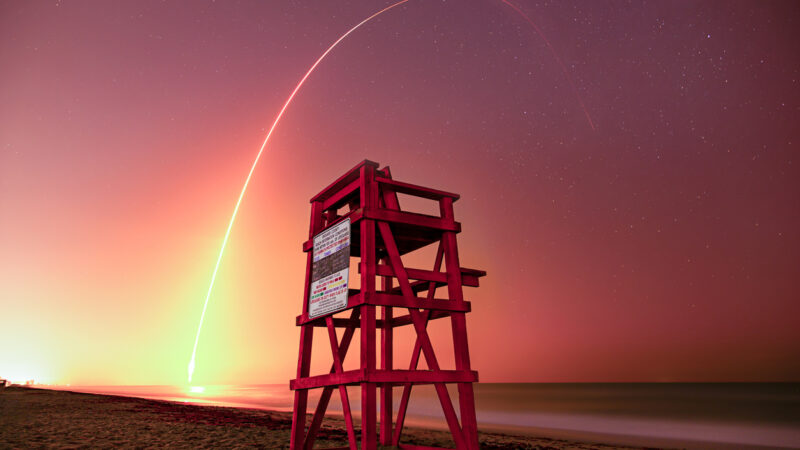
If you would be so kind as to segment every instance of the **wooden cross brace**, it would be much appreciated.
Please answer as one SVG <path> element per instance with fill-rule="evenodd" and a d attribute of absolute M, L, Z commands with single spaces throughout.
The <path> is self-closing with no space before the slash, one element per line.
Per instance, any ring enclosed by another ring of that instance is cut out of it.
<path fill-rule="evenodd" d="M 414 355 L 412 355 L 411 370 L 415 370 L 419 359 L 419 347 L 424 354 L 429 369 L 434 372 L 441 372 L 440 368 L 427 331 L 427 324 L 429 316 L 429 311 L 421 311 L 414 308 L 408 308 L 417 336 Z M 388 223 L 384 222 L 378 222 L 378 227 L 386 247 L 388 261 L 396 277 L 403 296 L 412 301 L 416 299 L 396 245 L 395 241 Z M 464 437 L 450 397 L 444 382 L 439 382 L 434 384 L 447 421 L 457 447 L 464 448 Z M 402 420 L 404 420 L 410 394 L 410 383 L 405 383 L 404 388 L 404 402 L 401 401 Z M 402 426 L 400 416 L 398 416 L 398 422 L 393 440 L 394 445 L 398 445 Z M 430 298 L 434 290 L 430 290 L 428 294 Z M 442 260 L 437 256 L 440 265 Z"/>

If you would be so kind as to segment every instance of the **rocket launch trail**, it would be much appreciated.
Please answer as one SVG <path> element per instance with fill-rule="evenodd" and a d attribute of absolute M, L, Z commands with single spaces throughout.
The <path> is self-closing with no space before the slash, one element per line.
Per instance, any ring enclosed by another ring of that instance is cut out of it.
<path fill-rule="evenodd" d="M 535 31 L 542 39 L 550 50 L 553 56 L 559 65 L 565 77 L 572 88 L 576 98 L 580 105 L 591 128 L 594 132 L 596 130 L 595 126 L 581 97 L 578 90 L 568 72 L 563 62 L 549 41 L 539 27 L 530 18 L 527 14 L 514 4 L 506 0 L 501 0 L 502 2 L 510 7 L 519 14 L 532 26 Z"/>
<path fill-rule="evenodd" d="M 188 365 L 188 379 L 190 384 L 195 370 L 197 348 L 202 327 L 209 300 L 226 246 L 243 198 L 246 192 L 255 169 L 271 137 L 273 132 L 287 108 L 306 80 L 326 56 L 345 38 L 360 27 L 381 14 L 409 1 L 410 0 L 402 0 L 386 7 L 368 17 L 353 27 L 336 40 L 312 65 L 300 80 L 283 105 L 273 122 L 259 151 L 258 152 L 247 176 L 236 203 L 223 240 L 213 272 L 204 303 L 195 339 L 191 359 Z"/>

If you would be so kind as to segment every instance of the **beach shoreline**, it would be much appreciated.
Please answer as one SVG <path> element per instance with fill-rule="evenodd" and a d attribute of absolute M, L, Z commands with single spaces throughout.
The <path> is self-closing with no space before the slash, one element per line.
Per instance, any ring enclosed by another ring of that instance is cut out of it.
<path fill-rule="evenodd" d="M 235 447 L 288 448 L 292 413 L 259 409 L 204 405 L 103 394 L 93 394 L 69 391 L 15 386 L 0 390 L 0 444 L 12 447 L 47 446 L 63 447 L 96 446 L 223 447 Z M 532 437 L 531 436 L 480 432 L 481 448 L 500 449 L 526 448 L 531 449 L 594 449 L 631 448 L 595 443 Z M 403 444 L 454 448 L 448 431 L 408 427 L 403 432 Z M 321 448 L 347 446 L 347 437 L 343 420 L 327 415 L 314 446 Z"/>

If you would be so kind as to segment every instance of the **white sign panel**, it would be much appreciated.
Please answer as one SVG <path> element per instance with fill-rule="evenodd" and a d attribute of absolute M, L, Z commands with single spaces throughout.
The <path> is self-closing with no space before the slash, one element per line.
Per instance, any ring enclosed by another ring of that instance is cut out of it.
<path fill-rule="evenodd" d="M 309 317 L 313 318 L 329 314 L 346 308 L 348 299 L 350 246 L 351 223 L 349 218 L 317 234 L 313 240 L 313 252 L 312 281 L 310 289 L 308 313 Z"/>

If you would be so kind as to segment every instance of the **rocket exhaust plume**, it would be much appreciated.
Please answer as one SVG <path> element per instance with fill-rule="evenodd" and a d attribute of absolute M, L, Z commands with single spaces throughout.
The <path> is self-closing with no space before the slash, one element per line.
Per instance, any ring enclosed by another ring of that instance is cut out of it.
<path fill-rule="evenodd" d="M 550 50 L 553 56 L 561 68 L 564 75 L 572 88 L 576 98 L 580 105 L 592 130 L 596 130 L 595 126 L 581 97 L 578 90 L 568 72 L 564 64 L 552 45 L 538 26 L 518 7 L 512 3 L 506 0 L 500 0 L 510 7 L 523 17 L 533 28 L 542 39 Z"/>
<path fill-rule="evenodd" d="M 274 120 L 258 153 L 250 169 L 236 203 L 222 243 L 207 292 L 198 327 L 191 358 L 188 367 L 188 379 L 191 383 L 196 364 L 196 351 L 209 300 L 226 246 L 234 223 L 242 201 L 255 169 L 266 147 L 275 128 L 289 105 L 306 80 L 320 63 L 340 42 L 357 29 L 374 18 L 389 10 L 410 0 L 401 0 L 371 15 L 353 27 L 336 40 L 313 64 L 304 75 L 291 93 Z"/>

